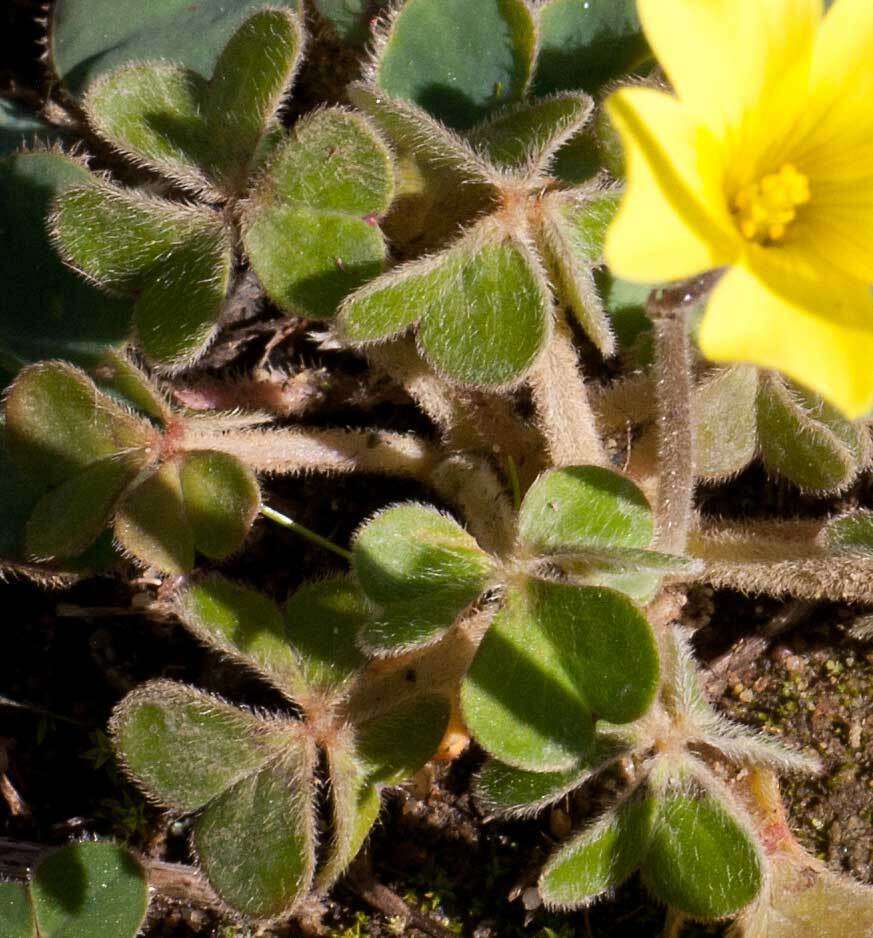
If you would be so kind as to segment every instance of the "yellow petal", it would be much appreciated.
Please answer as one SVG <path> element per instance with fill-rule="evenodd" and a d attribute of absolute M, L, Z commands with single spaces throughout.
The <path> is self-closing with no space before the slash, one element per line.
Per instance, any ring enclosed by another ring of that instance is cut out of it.
<path fill-rule="evenodd" d="M 773 130 L 768 121 L 752 121 L 754 127 L 748 128 L 749 117 L 766 110 L 778 115 L 784 108 L 774 100 L 779 85 L 794 73 L 807 73 L 817 29 L 822 17 L 822 0 L 638 0 L 639 13 L 646 36 L 681 100 L 720 135 L 754 136 Z M 794 110 L 800 111 L 803 100 L 796 102 Z"/>
<path fill-rule="evenodd" d="M 810 130 L 804 157 L 818 164 L 817 172 L 825 178 L 850 178 L 855 175 L 870 178 L 873 155 L 873 67 L 873 4 L 868 0 L 838 0 L 828 13 L 819 31 L 813 54 L 810 101 L 807 109 L 810 116 Z"/>
<path fill-rule="evenodd" d="M 832 318 L 814 313 L 779 294 L 749 270 L 738 267 L 728 273 L 717 286 L 709 302 L 700 330 L 700 344 L 704 355 L 716 362 L 741 361 L 778 370 L 821 395 L 852 419 L 865 414 L 873 403 L 873 300 L 865 284 L 834 280 L 830 283 L 834 306 L 839 315 Z"/>
<path fill-rule="evenodd" d="M 796 225 L 792 235 L 798 249 L 817 257 L 821 265 L 835 267 L 853 278 L 873 284 L 873 177 L 865 183 L 860 182 L 824 185 L 820 183 L 814 185 L 815 198 Z"/>
<path fill-rule="evenodd" d="M 623 89 L 610 97 L 606 106 L 624 144 L 628 186 L 618 213 L 608 233 L 605 248 L 606 262 L 619 277 L 644 283 L 683 279 L 731 262 L 739 250 L 738 236 L 728 215 L 723 193 L 723 169 L 717 144 L 708 131 L 693 121 L 677 99 L 650 88 Z"/>

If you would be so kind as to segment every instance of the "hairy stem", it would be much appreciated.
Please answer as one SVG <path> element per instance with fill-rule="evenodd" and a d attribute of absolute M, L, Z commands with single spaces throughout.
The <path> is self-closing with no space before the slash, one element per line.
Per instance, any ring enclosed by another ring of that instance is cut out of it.
<path fill-rule="evenodd" d="M 438 457 L 429 442 L 413 435 L 374 430 L 308 429 L 252 429 L 219 433 L 190 424 L 184 442 L 186 450 L 214 450 L 237 456 L 257 473 L 296 474 L 309 472 L 340 473 L 358 472 L 408 476 L 425 482 Z"/>
<path fill-rule="evenodd" d="M 562 316 L 556 320 L 553 337 L 529 377 L 529 381 L 539 418 L 540 429 L 546 441 L 552 464 L 556 466 L 591 464 L 606 466 L 609 462 L 595 423 L 594 415 L 589 402 L 588 391 L 579 367 L 577 354 L 569 327 Z"/>
<path fill-rule="evenodd" d="M 691 356 L 690 341 L 687 331 L 684 305 L 671 294 L 653 292 L 648 302 L 648 312 L 653 322 L 655 354 L 655 404 L 657 433 L 658 488 L 655 509 L 657 528 L 655 544 L 661 551 L 684 553 L 693 513 L 694 477 Z"/>
<path fill-rule="evenodd" d="M 654 392 L 652 378 L 647 373 L 636 373 L 605 386 L 595 386 L 591 388 L 591 403 L 598 425 L 602 432 L 612 433 L 623 430 L 629 426 L 644 423 L 654 419 Z"/>

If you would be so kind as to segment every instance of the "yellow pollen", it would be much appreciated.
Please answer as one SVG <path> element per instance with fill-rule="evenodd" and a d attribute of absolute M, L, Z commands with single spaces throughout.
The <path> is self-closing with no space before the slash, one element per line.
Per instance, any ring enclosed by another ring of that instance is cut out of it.
<path fill-rule="evenodd" d="M 784 164 L 780 170 L 742 188 L 733 199 L 733 212 L 740 231 L 745 239 L 762 243 L 776 242 L 783 239 L 790 225 L 797 218 L 797 208 L 810 201 L 809 179 L 790 164 Z"/>

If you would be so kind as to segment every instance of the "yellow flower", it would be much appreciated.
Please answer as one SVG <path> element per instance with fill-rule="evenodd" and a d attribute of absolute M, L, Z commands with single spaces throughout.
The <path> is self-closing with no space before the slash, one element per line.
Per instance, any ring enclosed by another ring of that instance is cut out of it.
<path fill-rule="evenodd" d="M 675 90 L 675 96 L 645 88 L 621 89 L 606 105 L 626 148 L 628 190 L 607 238 L 606 260 L 618 277 L 645 282 L 683 279 L 713 268 L 729 267 L 710 297 L 699 336 L 703 353 L 714 361 L 745 361 L 782 371 L 830 400 L 852 418 L 869 411 L 873 400 L 873 0 L 837 0 L 825 16 L 822 0 L 637 0 L 645 34 Z"/>

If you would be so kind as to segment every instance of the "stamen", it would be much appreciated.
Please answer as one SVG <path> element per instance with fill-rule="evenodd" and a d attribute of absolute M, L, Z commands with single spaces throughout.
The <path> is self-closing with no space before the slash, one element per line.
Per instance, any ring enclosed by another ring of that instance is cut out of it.
<path fill-rule="evenodd" d="M 745 239 L 762 243 L 770 243 L 782 240 L 797 217 L 798 207 L 809 202 L 811 197 L 809 179 L 791 164 L 784 164 L 778 173 L 769 174 L 757 182 L 747 185 L 736 194 L 733 201 L 733 210 L 739 230 Z"/>

